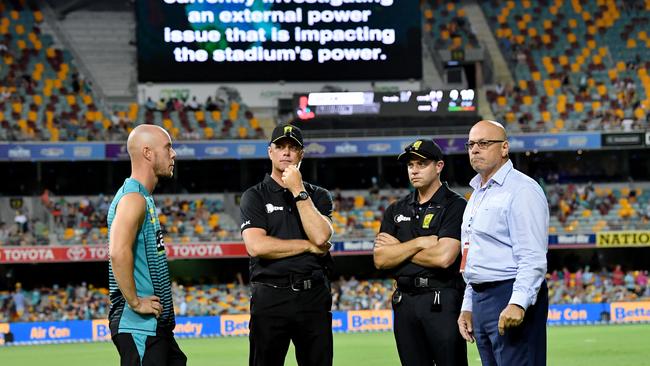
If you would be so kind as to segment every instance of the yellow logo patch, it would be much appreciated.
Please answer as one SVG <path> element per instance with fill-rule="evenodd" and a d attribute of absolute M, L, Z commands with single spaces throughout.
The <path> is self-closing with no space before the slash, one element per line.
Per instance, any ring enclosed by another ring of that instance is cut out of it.
<path fill-rule="evenodd" d="M 422 141 L 420 140 L 417 141 L 413 143 L 413 148 L 414 150 L 418 150 L 420 146 L 422 143 Z"/>
<path fill-rule="evenodd" d="M 433 219 L 434 215 L 435 214 L 427 214 L 424 218 L 422 228 L 427 229 L 429 228 L 431 220 Z"/>

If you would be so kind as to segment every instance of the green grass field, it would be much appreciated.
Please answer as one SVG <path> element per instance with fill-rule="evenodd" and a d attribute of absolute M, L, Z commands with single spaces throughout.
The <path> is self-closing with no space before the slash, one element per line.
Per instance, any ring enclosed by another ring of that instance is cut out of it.
<path fill-rule="evenodd" d="M 650 365 L 650 357 L 648 351 L 650 336 L 650 325 L 638 325 L 554 327 L 548 329 L 548 365 L 587 366 L 633 366 Z M 52 366 L 91 365 L 119 365 L 117 353 L 110 342 L 96 343 L 6 347 L 0 349 L 0 365 L 43 365 Z M 399 365 L 392 333 L 361 333 L 359 334 L 335 334 L 335 344 L 334 366 L 356 366 L 360 365 L 387 366 Z M 229 366 L 242 366 L 247 364 L 248 340 L 244 337 L 231 338 L 185 339 L 179 341 L 181 347 L 188 356 L 189 360 L 188 364 L 194 366 L 210 365 Z M 477 366 L 481 364 L 475 346 L 470 345 L 469 350 L 470 365 Z M 286 365 L 297 365 L 291 351 L 287 358 Z"/>

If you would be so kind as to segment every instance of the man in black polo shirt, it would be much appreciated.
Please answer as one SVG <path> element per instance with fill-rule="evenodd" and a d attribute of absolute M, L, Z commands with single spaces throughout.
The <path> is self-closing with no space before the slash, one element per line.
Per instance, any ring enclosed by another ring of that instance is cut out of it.
<path fill-rule="evenodd" d="M 394 327 L 398 352 L 402 365 L 412 366 L 434 365 L 439 366 L 458 366 L 467 365 L 466 345 L 457 328 L 457 322 L 462 301 L 464 283 L 459 272 L 460 259 L 460 227 L 466 203 L 465 199 L 448 188 L 439 178 L 444 166 L 442 151 L 433 140 L 423 139 L 411 143 L 397 159 L 406 164 L 410 182 L 416 190 L 392 204 L 385 211 L 380 231 L 375 240 L 374 257 L 375 266 L 379 269 L 390 269 L 396 280 L 397 288 L 393 295 Z"/>
<path fill-rule="evenodd" d="M 303 157 L 303 142 L 301 130 L 292 125 L 280 125 L 274 129 L 268 151 L 272 166 L 271 174 L 266 176 L 262 182 L 248 189 L 241 197 L 241 232 L 250 257 L 250 276 L 252 285 L 249 365 L 283 365 L 290 341 L 294 343 L 298 365 L 332 365 L 333 353 L 331 299 L 327 273 L 333 262 L 329 253 L 329 240 L 333 232 L 331 224 L 332 200 L 328 191 L 320 187 L 304 182 L 298 168 Z"/>

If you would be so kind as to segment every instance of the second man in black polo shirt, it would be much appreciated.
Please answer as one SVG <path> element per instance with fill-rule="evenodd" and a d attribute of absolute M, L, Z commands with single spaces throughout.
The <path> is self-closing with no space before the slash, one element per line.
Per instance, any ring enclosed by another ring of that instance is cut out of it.
<path fill-rule="evenodd" d="M 440 366 L 467 366 L 466 345 L 457 328 L 457 321 L 461 307 L 464 283 L 459 272 L 460 258 L 460 239 L 462 218 L 466 203 L 465 199 L 448 188 L 447 184 L 441 182 L 440 175 L 444 166 L 442 152 L 439 146 L 431 140 L 421 139 L 409 145 L 397 159 L 407 165 L 409 179 L 415 191 L 392 204 L 385 211 L 379 234 L 375 241 L 374 260 L 376 268 L 391 270 L 398 286 L 393 295 L 394 329 L 398 352 L 402 365 L 413 366 L 435 365 Z"/>
<path fill-rule="evenodd" d="M 332 263 L 329 251 L 332 228 L 331 223 L 332 199 L 328 191 L 320 187 L 304 182 L 298 168 L 303 157 L 303 144 L 302 133 L 296 126 L 280 125 L 274 129 L 268 151 L 273 171 L 260 183 L 248 189 L 242 196 L 240 205 L 242 234 L 250 259 L 250 279 L 252 284 L 249 365 L 283 366 L 290 340 L 294 343 L 298 364 L 302 366 L 332 365 L 333 351 L 331 306 L 332 302 L 327 275 Z"/>

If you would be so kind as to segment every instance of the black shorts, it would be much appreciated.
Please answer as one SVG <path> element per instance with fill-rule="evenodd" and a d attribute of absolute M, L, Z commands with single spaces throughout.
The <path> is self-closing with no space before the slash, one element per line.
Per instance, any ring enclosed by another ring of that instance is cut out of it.
<path fill-rule="evenodd" d="M 185 366 L 187 362 L 187 357 L 180 349 L 172 334 L 169 336 L 149 336 L 140 334 L 121 333 L 111 337 L 120 355 L 120 366 L 147 366 L 152 365 Z"/>

